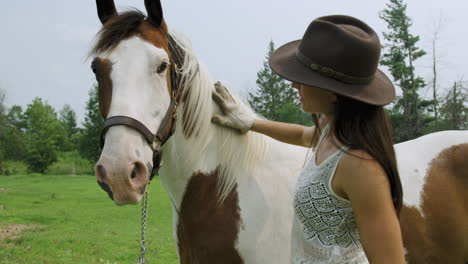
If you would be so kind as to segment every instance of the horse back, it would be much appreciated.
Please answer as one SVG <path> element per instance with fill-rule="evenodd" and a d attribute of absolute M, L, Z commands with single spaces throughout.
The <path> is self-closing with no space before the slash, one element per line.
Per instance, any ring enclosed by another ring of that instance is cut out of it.
<path fill-rule="evenodd" d="M 465 192 L 468 188 L 468 131 L 445 131 L 436 133 L 411 141 L 396 145 L 398 164 L 404 192 L 404 205 L 400 214 L 400 221 L 408 263 L 468 263 L 468 203 L 468 192 Z"/>

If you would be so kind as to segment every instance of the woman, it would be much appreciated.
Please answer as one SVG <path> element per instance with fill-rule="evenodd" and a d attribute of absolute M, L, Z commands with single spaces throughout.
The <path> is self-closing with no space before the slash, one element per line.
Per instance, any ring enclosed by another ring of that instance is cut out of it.
<path fill-rule="evenodd" d="M 394 86 L 388 78 L 377 68 L 381 49 L 377 34 L 364 22 L 350 16 L 326 16 L 314 20 L 309 26 L 302 40 L 293 41 L 281 47 L 271 55 L 270 64 L 272 70 L 292 83 L 292 87 L 298 90 L 303 111 L 313 114 L 315 126 L 311 127 L 263 120 L 255 120 L 229 99 L 228 91 L 218 83 L 213 97 L 224 112 L 223 116 L 213 116 L 213 122 L 245 132 L 250 130 L 264 134 L 283 142 L 306 147 L 313 147 L 316 151 L 299 176 L 294 197 L 295 218 L 292 235 L 292 263 L 405 263 L 401 233 L 398 218 L 399 211 L 402 205 L 402 190 L 397 168 L 389 124 L 382 106 L 391 102 L 395 96 Z"/>

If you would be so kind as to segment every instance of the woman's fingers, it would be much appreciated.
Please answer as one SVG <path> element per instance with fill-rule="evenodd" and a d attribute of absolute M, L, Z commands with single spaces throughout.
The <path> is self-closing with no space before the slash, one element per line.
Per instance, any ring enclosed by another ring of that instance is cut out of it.
<path fill-rule="evenodd" d="M 218 104 L 223 112 L 225 114 L 228 109 L 228 107 L 226 102 L 224 98 L 218 92 L 214 91 L 213 90 L 212 96 L 213 100 Z"/>
<path fill-rule="evenodd" d="M 232 96 L 229 92 L 226 87 L 219 82 L 216 82 L 215 85 L 216 92 L 220 94 L 226 101 L 231 102 L 235 102 L 234 98 Z"/>
<path fill-rule="evenodd" d="M 211 120 L 212 122 L 217 124 L 220 125 L 227 127 L 232 127 L 232 122 L 230 122 L 230 120 L 219 115 L 214 115 Z"/>

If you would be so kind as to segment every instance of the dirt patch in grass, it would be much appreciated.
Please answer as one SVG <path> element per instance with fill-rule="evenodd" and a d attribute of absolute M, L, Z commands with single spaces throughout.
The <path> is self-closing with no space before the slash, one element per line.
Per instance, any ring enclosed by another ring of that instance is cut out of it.
<path fill-rule="evenodd" d="M 9 191 L 9 189 L 4 188 L 0 188 L 0 193 Z"/>
<path fill-rule="evenodd" d="M 38 225 L 13 224 L 12 224 L 5 224 L 7 225 L 0 226 L 0 246 L 8 246 L 10 242 L 8 241 L 11 241 L 20 237 L 23 231 L 29 230 L 36 231 L 44 231 L 46 228 L 46 226 Z"/>

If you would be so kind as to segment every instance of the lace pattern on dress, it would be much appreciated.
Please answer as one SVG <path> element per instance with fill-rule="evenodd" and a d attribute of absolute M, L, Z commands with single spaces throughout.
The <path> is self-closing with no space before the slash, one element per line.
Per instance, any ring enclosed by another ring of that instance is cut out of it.
<path fill-rule="evenodd" d="M 359 236 L 351 207 L 349 201 L 341 200 L 331 194 L 327 187 L 328 179 L 337 162 L 342 155 L 342 152 L 320 166 L 314 168 L 310 162 L 303 171 L 298 180 L 294 202 L 296 214 L 303 226 L 303 230 L 307 240 L 317 237 L 322 245 L 327 246 L 337 245 L 346 248 L 352 245 L 356 246 L 360 245 Z"/>
<path fill-rule="evenodd" d="M 340 160 L 347 148 L 342 148 L 330 156 L 319 165 L 315 164 L 315 154 L 300 174 L 296 187 L 294 199 L 295 219 L 293 229 L 292 263 L 297 264 L 325 264 L 338 263 L 342 264 L 347 263 L 352 264 L 357 263 L 361 264 L 368 263 L 367 259 L 361 245 L 357 225 L 352 210 L 350 201 L 336 195 L 332 189 L 331 184 L 336 168 Z M 327 130 L 328 126 L 322 134 L 319 142 L 319 146 Z"/>

